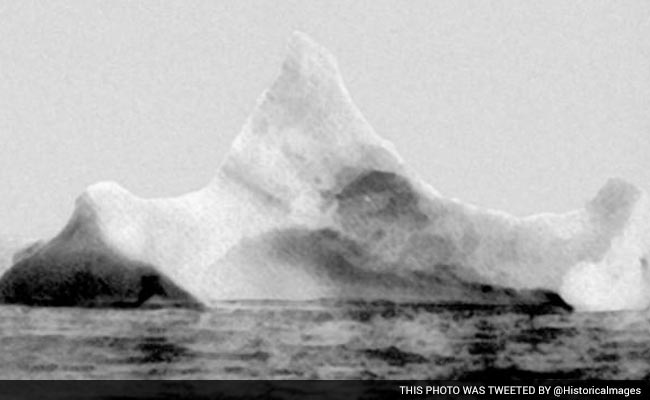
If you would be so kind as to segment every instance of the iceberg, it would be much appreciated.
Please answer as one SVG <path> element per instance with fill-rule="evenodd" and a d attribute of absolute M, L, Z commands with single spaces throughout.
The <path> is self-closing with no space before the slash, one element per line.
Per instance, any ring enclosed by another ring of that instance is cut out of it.
<path fill-rule="evenodd" d="M 29 241 L 20 238 L 12 237 L 0 237 L 0 276 L 8 269 L 11 267 L 14 262 L 14 254 L 24 248 Z"/>
<path fill-rule="evenodd" d="M 278 78 L 260 99 L 212 181 L 202 189 L 174 199 L 142 199 L 112 181 L 91 185 L 77 200 L 71 220 L 56 237 L 22 252 L 0 280 L 0 300 L 6 303 L 85 306 L 142 306 L 154 298 L 166 304 L 212 306 L 223 300 L 352 298 L 523 305 L 552 304 L 588 311 L 643 309 L 650 305 L 648 259 L 650 248 L 650 209 L 647 194 L 623 180 L 611 179 L 583 209 L 563 214 L 543 214 L 520 218 L 445 198 L 408 168 L 393 146 L 377 135 L 350 98 L 333 55 L 302 33 L 295 33 L 289 43 L 287 57 Z"/>

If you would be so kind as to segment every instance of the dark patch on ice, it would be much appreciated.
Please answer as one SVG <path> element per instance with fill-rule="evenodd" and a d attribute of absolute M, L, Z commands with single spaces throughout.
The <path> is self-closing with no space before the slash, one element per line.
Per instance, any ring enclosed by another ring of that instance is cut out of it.
<path fill-rule="evenodd" d="M 373 170 L 362 174 L 345 186 L 335 197 L 339 204 L 339 212 L 343 218 L 349 217 L 358 218 L 378 218 L 386 222 L 408 219 L 411 223 L 421 226 L 427 223 L 429 217 L 420 210 L 419 203 L 419 197 L 407 179 L 395 173 Z"/>
<path fill-rule="evenodd" d="M 269 204 L 290 212 L 290 208 L 286 201 L 274 194 L 269 192 L 268 188 L 261 187 L 256 181 L 260 181 L 256 177 L 248 175 L 247 169 L 238 165 L 236 160 L 232 159 L 228 159 L 221 169 L 220 172 L 224 177 L 241 186 L 247 191 L 266 204 Z"/>
<path fill-rule="evenodd" d="M 545 290 L 521 290 L 484 283 L 470 270 L 461 266 L 438 264 L 429 264 L 426 268 L 416 269 L 406 268 L 403 264 L 387 262 L 372 253 L 364 246 L 351 238 L 332 229 L 310 230 L 296 228 L 275 232 L 270 235 L 272 252 L 268 257 L 274 257 L 278 263 L 292 263 L 301 268 L 312 269 L 312 273 L 322 279 L 333 283 L 340 298 L 373 300 L 382 299 L 390 301 L 434 303 L 440 303 L 452 308 L 459 307 L 475 308 L 480 306 L 508 305 L 512 311 L 530 314 L 536 314 L 573 310 L 557 293 Z"/>
<path fill-rule="evenodd" d="M 21 304 L 32 306 L 77 307 L 104 307 L 123 308 L 168 306 L 199 307 L 199 303 L 190 295 L 150 265 L 126 259 L 107 251 L 87 250 L 68 252 L 45 249 L 23 259 L 8 270 L 0 279 L 0 301 L 4 303 Z"/>
<path fill-rule="evenodd" d="M 15 264 L 26 258 L 31 256 L 43 247 L 45 243 L 42 241 L 36 241 L 20 249 L 14 253 L 12 259 L 12 263 Z"/>

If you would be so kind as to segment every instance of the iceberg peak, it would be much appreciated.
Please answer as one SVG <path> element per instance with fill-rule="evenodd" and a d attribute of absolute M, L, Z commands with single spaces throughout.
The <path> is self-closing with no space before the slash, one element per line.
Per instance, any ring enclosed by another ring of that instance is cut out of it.
<path fill-rule="evenodd" d="M 401 171 L 403 163 L 391 144 L 380 138 L 366 120 L 353 102 L 341 78 L 334 56 L 303 33 L 296 32 L 288 44 L 288 53 L 278 78 L 260 98 L 253 112 L 235 140 L 221 170 L 225 174 L 260 193 L 271 195 L 284 204 L 289 204 L 309 190 L 322 191 L 329 190 L 338 184 L 338 177 L 341 171 L 347 168 Z"/>
<path fill-rule="evenodd" d="M 620 229 L 631 217 L 644 194 L 641 190 L 634 185 L 619 178 L 611 178 L 606 183 L 598 192 L 595 197 L 587 205 L 588 212 L 598 221 L 604 226 L 608 226 L 614 229 Z"/>
<path fill-rule="evenodd" d="M 323 143 L 343 145 L 352 141 L 360 141 L 376 143 L 381 141 L 353 103 L 342 79 L 335 57 L 327 50 L 313 41 L 303 33 L 295 32 L 288 44 L 287 53 L 279 75 L 271 86 L 260 98 L 256 107 L 238 138 L 237 142 L 245 142 L 249 137 L 282 136 L 299 131 L 301 135 Z"/>
<path fill-rule="evenodd" d="M 328 83 L 341 84 L 341 79 L 336 58 L 326 49 L 314 41 L 307 35 L 296 30 L 287 44 L 287 55 L 282 67 L 283 72 L 283 76 L 287 76 L 294 75 L 313 84 L 323 84 Z"/>
<path fill-rule="evenodd" d="M 610 210 L 623 207 L 626 207 L 636 202 L 642 194 L 642 191 L 634 185 L 620 178 L 610 178 L 606 183 L 599 191 L 591 203 L 593 207 Z"/>

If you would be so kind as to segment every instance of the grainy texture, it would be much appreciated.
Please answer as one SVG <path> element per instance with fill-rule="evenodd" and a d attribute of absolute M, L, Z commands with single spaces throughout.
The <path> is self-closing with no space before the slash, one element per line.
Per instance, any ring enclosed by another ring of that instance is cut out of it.
<path fill-rule="evenodd" d="M 290 379 L 460 379 L 489 380 L 496 378 L 650 379 L 650 321 L 646 313 L 558 313 L 532 308 L 439 305 L 417 303 L 401 304 L 379 302 L 226 302 L 207 312 L 180 310 L 100 310 L 0 307 L 0 348 L 0 378 L 60 379 Z"/>

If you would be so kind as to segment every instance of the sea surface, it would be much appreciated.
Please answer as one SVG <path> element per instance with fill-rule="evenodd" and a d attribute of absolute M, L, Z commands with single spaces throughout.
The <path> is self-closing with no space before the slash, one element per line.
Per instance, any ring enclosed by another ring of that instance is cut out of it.
<path fill-rule="evenodd" d="M 312 302 L 226 302 L 204 311 L 179 309 L 125 310 L 56 308 L 31 308 L 19 306 L 0 306 L 0 378 L 9 379 L 345 379 L 488 379 L 495 376 L 515 378 L 650 379 L 650 312 L 575 313 L 464 305 L 402 304 L 387 302 L 355 302 L 316 301 Z"/>

